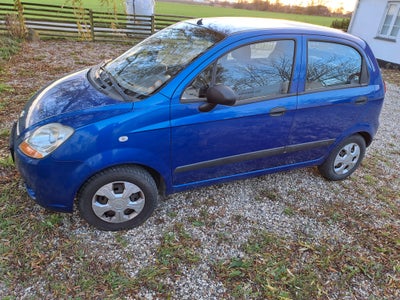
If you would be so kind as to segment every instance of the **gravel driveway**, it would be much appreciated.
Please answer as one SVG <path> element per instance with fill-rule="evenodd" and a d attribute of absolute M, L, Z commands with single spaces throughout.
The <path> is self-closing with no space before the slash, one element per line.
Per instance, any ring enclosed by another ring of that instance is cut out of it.
<path fill-rule="evenodd" d="M 321 177 L 315 168 L 307 168 L 218 185 L 173 195 L 161 200 L 153 216 L 140 228 L 118 233 L 103 232 L 87 226 L 76 213 L 70 215 L 49 213 L 27 199 L 21 187 L 19 204 L 31 224 L 44 222 L 58 215 L 56 225 L 50 231 L 51 240 L 41 236 L 40 251 L 53 254 L 39 264 L 41 271 L 28 279 L 8 274 L 0 286 L 0 298 L 8 296 L 24 299 L 55 298 L 58 290 L 51 284 L 51 280 L 79 285 L 74 278 L 80 277 L 79 270 L 89 269 L 84 262 L 90 260 L 96 266 L 121 266 L 127 279 L 135 283 L 135 278 L 141 280 L 135 287 L 124 294 L 118 294 L 118 298 L 224 299 L 243 298 L 260 299 L 280 288 L 279 284 L 290 277 L 297 278 L 315 274 L 314 280 L 304 284 L 296 283 L 300 292 L 318 281 L 318 289 L 312 297 L 323 299 L 400 299 L 400 239 L 399 235 L 400 181 L 400 137 L 398 121 L 400 117 L 400 82 L 387 83 L 387 94 L 381 117 L 380 129 L 361 166 L 350 179 L 340 182 L 328 182 Z M 22 54 L 8 62 L 1 80 L 13 88 L 14 92 L 2 93 L 4 103 L 14 103 L 0 112 L 0 130 L 8 127 L 15 118 L 29 95 L 45 83 L 70 71 L 82 68 L 123 52 L 129 46 L 121 45 L 63 42 L 50 42 L 25 44 Z M 276 269 L 267 269 L 267 255 L 281 254 L 280 260 L 286 261 L 285 277 L 269 281 L 265 293 L 256 279 Z M 113 288 L 89 290 L 80 286 L 70 290 L 60 297 L 111 298 Z M 326 263 L 330 267 L 322 267 L 322 255 L 314 261 L 317 253 L 332 253 L 332 260 Z M 10 254 L 0 265 L 12 273 L 11 263 L 16 255 Z M 1 136 L 0 159 L 7 157 L 6 138 Z M 274 242 L 262 249 L 260 236 L 273 237 Z M 291 292 L 280 297 L 304 299 L 304 294 Z M 83 247 L 81 252 L 61 246 L 67 242 Z M 3 167 L 0 171 L 5 177 L 15 171 Z M 3 203 L 9 206 L 11 200 L 2 198 Z M 386 244 L 393 235 L 395 243 Z M 26 261 L 34 260 L 34 256 L 27 256 Z M 251 250 L 257 243 L 259 251 Z M 279 295 L 273 294 L 272 299 L 279 299 Z M 384 248 L 386 252 L 377 250 L 378 246 Z M 360 270 L 351 274 L 350 269 Z M 29 245 L 21 245 L 28 251 Z M 257 266 L 263 266 L 263 272 Z"/>

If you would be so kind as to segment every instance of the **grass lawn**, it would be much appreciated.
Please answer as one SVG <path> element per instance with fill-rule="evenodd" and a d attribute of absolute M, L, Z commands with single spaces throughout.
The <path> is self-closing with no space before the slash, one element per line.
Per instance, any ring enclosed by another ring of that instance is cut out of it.
<path fill-rule="evenodd" d="M 201 5 L 187 4 L 167 2 L 156 2 L 156 14 L 160 14 L 175 15 L 193 17 L 205 17 L 228 16 L 236 16 L 259 17 L 264 18 L 285 19 L 304 22 L 326 26 L 330 26 L 332 22 L 336 18 L 330 17 L 326 17 L 316 16 L 279 13 L 264 11 L 257 11 L 220 7 L 216 7 Z M 107 7 L 100 5 L 98 0 L 83 0 L 84 7 L 97 11 L 107 10 Z M 71 1 L 65 0 L 25 0 L 25 2 L 60 5 L 71 5 Z M 124 1 L 119 0 L 118 11 L 123 12 L 124 10 Z M 5 3 L 13 3 L 13 0 L 5 0 Z"/>

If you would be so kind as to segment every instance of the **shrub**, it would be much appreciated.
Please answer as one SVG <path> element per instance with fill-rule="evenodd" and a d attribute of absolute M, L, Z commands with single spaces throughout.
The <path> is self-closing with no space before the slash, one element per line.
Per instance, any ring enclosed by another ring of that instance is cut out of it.
<path fill-rule="evenodd" d="M 345 18 L 340 20 L 337 19 L 332 22 L 331 27 L 334 28 L 340 29 L 346 32 L 347 32 L 350 23 L 350 19 L 349 18 Z"/>
<path fill-rule="evenodd" d="M 7 29 L 9 35 L 16 38 L 24 38 L 26 34 L 26 28 L 24 22 L 15 14 L 9 14 L 5 16 L 5 25 Z"/>

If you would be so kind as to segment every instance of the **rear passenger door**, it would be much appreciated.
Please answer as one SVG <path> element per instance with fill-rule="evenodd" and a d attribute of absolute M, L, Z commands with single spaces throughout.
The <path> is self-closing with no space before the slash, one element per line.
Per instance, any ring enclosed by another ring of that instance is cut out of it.
<path fill-rule="evenodd" d="M 303 45 L 305 52 L 303 59 L 302 82 L 299 89 L 298 106 L 289 140 L 287 151 L 292 153 L 292 163 L 317 160 L 327 153 L 327 149 L 339 138 L 348 135 L 357 123 L 368 122 L 367 117 L 368 106 L 371 105 L 369 100 L 374 94 L 374 88 L 369 85 L 369 76 L 366 60 L 358 46 L 348 42 L 316 36 L 303 39 Z"/>

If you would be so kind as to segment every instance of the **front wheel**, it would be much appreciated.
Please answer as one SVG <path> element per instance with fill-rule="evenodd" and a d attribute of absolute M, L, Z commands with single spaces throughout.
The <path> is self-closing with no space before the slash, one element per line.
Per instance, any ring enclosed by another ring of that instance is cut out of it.
<path fill-rule="evenodd" d="M 365 141 L 363 137 L 357 134 L 349 137 L 336 146 L 329 155 L 324 163 L 318 167 L 321 174 L 326 178 L 333 181 L 342 180 L 346 178 L 352 174 L 357 168 L 360 164 L 365 154 L 366 149 L 366 145 Z"/>
<path fill-rule="evenodd" d="M 107 170 L 100 172 L 87 181 L 81 189 L 78 195 L 78 205 L 81 216 L 90 224 L 102 230 L 113 231 L 128 229 L 139 226 L 150 217 L 156 206 L 158 197 L 157 188 L 154 180 L 150 174 L 142 168 L 125 166 L 111 168 Z"/>

